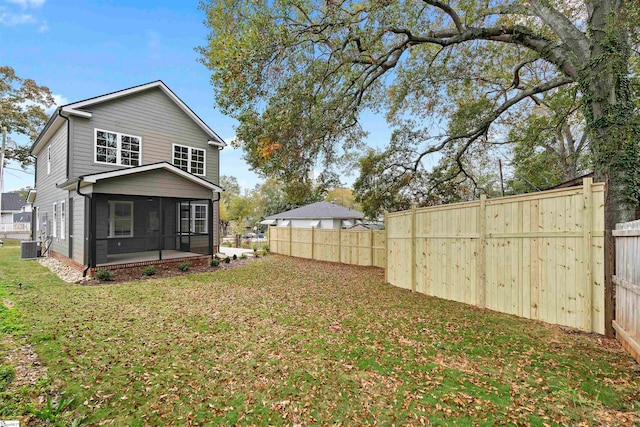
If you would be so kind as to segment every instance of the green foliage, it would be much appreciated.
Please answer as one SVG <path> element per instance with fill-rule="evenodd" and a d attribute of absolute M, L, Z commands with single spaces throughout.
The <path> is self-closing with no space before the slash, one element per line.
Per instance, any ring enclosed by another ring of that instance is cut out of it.
<path fill-rule="evenodd" d="M 14 367 L 10 365 L 0 364 L 0 392 L 5 391 L 7 387 L 12 383 L 15 378 L 15 371 Z"/>
<path fill-rule="evenodd" d="M 228 256 L 223 259 L 224 263 L 229 264 L 231 260 L 229 256 Z"/>
<path fill-rule="evenodd" d="M 184 272 L 188 271 L 190 267 L 190 262 L 188 261 L 184 261 L 177 264 L 177 266 L 179 271 Z"/>
<path fill-rule="evenodd" d="M 156 270 L 155 266 L 151 265 L 144 268 L 143 268 L 141 272 L 142 276 L 150 276 L 155 275 L 156 271 Z"/>
<path fill-rule="evenodd" d="M 220 261 L 216 258 L 212 258 L 209 262 L 210 267 L 218 267 L 220 263 Z"/>
<path fill-rule="evenodd" d="M 633 2 L 607 2 L 599 8 L 582 3 L 506 1 L 500 4 L 475 2 L 442 3 L 417 1 L 395 2 L 367 0 L 355 2 L 295 1 L 212 0 L 202 5 L 211 32 L 204 47 L 200 48 L 201 60 L 211 71 L 218 106 L 239 121 L 236 145 L 244 148 L 246 160 L 255 171 L 285 183 L 291 200 L 310 191 L 309 173 L 318 168 L 330 171 L 352 167 L 353 153 L 361 150 L 364 133 L 358 122 L 365 111 L 383 114 L 396 132 L 387 149 L 367 155 L 359 183 L 355 191 L 369 217 L 388 209 L 460 199 L 492 191 L 497 178 L 495 162 L 485 162 L 488 167 L 475 167 L 478 152 L 490 159 L 505 159 L 505 173 L 513 172 L 512 189 L 520 191 L 558 181 L 593 167 L 601 175 L 611 173 L 614 191 L 632 185 L 621 165 L 622 141 L 639 140 L 632 123 L 638 115 L 638 13 Z M 523 141 L 510 141 L 508 135 L 522 135 Z M 586 144 L 580 144 L 582 134 L 589 136 Z"/>
<path fill-rule="evenodd" d="M 241 254 L 240 259 L 247 259 L 248 257 L 246 253 L 242 253 L 244 254 Z"/>
<path fill-rule="evenodd" d="M 95 272 L 95 277 L 100 280 L 103 281 L 109 281 L 113 279 L 115 275 L 114 271 L 106 269 L 100 269 Z"/>
<path fill-rule="evenodd" d="M 8 133 L 15 133 L 29 136 L 33 141 L 48 119 L 45 109 L 51 107 L 54 103 L 53 96 L 47 87 L 37 85 L 34 80 L 17 76 L 14 69 L 8 66 L 0 66 L 0 128 L 5 127 Z M 6 151 L 7 158 L 12 158 L 20 162 L 23 167 L 32 164 L 33 160 L 29 156 L 29 147 L 22 146 L 15 150 Z"/>
<path fill-rule="evenodd" d="M 47 399 L 46 405 L 43 408 L 39 409 L 31 405 L 27 405 L 27 410 L 39 419 L 51 423 L 57 427 L 66 427 L 65 423 L 61 422 L 61 419 L 65 411 L 71 406 L 74 401 L 74 398 L 67 400 L 62 395 L 56 404 L 50 396 Z M 79 421 L 75 421 L 73 425 L 78 425 Z"/>

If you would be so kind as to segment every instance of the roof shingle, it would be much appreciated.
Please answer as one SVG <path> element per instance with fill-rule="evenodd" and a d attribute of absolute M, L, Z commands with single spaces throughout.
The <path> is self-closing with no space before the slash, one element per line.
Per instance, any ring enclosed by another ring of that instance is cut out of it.
<path fill-rule="evenodd" d="M 364 217 L 364 213 L 354 210 L 329 202 L 318 202 L 266 217 L 265 220 L 286 219 L 360 219 Z"/>
<path fill-rule="evenodd" d="M 19 195 L 21 194 L 13 193 L 1 193 L 1 207 L 2 211 L 20 211 L 22 207 L 29 203 Z"/>

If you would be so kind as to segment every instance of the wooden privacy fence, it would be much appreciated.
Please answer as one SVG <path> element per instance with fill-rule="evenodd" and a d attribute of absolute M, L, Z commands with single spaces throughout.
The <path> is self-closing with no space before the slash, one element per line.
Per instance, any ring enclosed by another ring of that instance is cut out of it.
<path fill-rule="evenodd" d="M 616 288 L 616 315 L 613 324 L 618 339 L 640 364 L 640 220 L 617 224 L 613 232 L 616 242 L 616 274 L 613 278 Z"/>
<path fill-rule="evenodd" d="M 364 266 L 386 267 L 386 240 L 384 231 L 325 229 L 283 227 L 269 226 L 269 243 L 270 251 L 275 253 L 311 259 Z"/>
<path fill-rule="evenodd" d="M 519 316 L 572 327 L 591 332 L 604 333 L 604 184 L 592 184 L 592 178 L 583 180 L 583 186 L 493 199 L 482 198 L 478 201 L 423 208 L 389 214 L 386 221 L 387 239 L 387 281 L 396 286 L 431 295 Z"/>

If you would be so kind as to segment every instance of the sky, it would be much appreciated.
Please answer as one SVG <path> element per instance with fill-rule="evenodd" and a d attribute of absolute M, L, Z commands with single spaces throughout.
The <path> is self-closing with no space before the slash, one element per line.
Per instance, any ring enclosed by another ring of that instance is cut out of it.
<path fill-rule="evenodd" d="M 0 0 L 0 64 L 12 66 L 19 77 L 34 79 L 38 84 L 48 86 L 60 105 L 81 100 L 157 80 L 162 80 L 223 139 L 228 142 L 234 138 L 235 120 L 220 113 L 216 108 L 209 70 L 197 61 L 199 54 L 193 49 L 206 43 L 208 28 L 203 24 L 204 12 L 198 9 L 198 1 L 184 0 L 96 1 L 74 0 Z M 228 147 L 221 152 L 221 175 L 235 176 L 242 187 L 248 189 L 264 180 L 250 170 L 242 158 L 241 150 Z M 33 185 L 33 171 L 22 173 L 18 164 L 10 163 L 5 171 L 5 192 Z M 383 143 L 389 140 L 390 131 L 381 119 L 372 117 L 362 123 L 370 133 L 370 139 Z M 17 144 L 29 144 L 28 138 L 20 135 L 10 135 Z M 351 185 L 356 176 L 343 176 L 343 184 Z"/>

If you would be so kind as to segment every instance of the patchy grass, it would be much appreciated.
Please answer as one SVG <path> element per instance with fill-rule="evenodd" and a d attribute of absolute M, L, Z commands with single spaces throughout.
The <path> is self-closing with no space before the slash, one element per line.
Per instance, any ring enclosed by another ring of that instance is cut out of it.
<path fill-rule="evenodd" d="M 11 323 L 21 325 L 2 333 L 23 336 L 34 346 L 58 388 L 73 402 L 68 409 L 87 424 L 109 423 L 113 425 L 290 424 L 398 425 L 443 424 L 478 425 L 511 424 L 629 425 L 639 422 L 640 383 L 633 360 L 614 342 L 595 336 L 565 333 L 559 328 L 404 291 L 384 284 L 382 270 L 330 264 L 274 256 L 259 260 L 239 269 L 120 284 L 87 287 L 65 284 L 32 261 L 17 262 L 17 249 L 0 250 L 1 291 L 14 305 Z M 12 410 L 24 414 L 23 398 Z M 24 288 L 13 286 L 20 279 Z"/>

